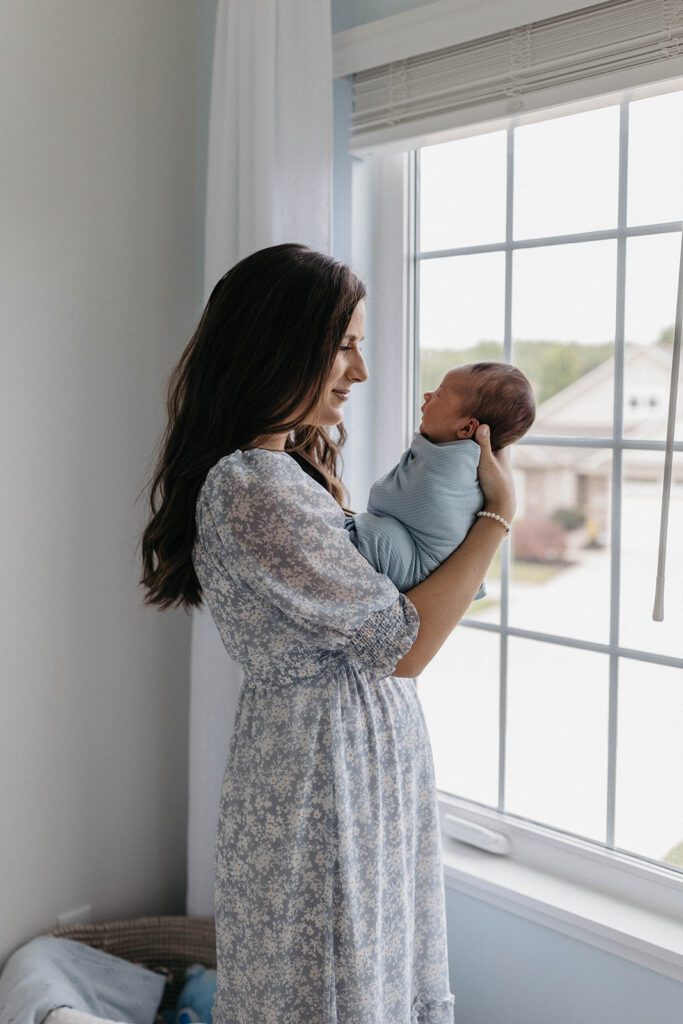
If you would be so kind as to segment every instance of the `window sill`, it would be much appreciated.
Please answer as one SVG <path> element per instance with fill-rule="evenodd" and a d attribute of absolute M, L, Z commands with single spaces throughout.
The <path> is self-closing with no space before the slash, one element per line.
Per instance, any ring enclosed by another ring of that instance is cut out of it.
<path fill-rule="evenodd" d="M 648 909 L 581 884 L 576 881 L 560 878 L 536 867 L 519 863 L 509 856 L 491 854 L 447 836 L 442 836 L 442 853 L 445 888 L 464 893 L 677 980 L 683 983 L 683 927 L 679 917 L 670 916 L 659 910 Z"/>

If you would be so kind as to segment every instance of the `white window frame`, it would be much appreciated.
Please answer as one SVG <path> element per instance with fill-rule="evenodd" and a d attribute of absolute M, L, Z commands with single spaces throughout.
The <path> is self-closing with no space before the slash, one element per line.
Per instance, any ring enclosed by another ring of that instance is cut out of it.
<path fill-rule="evenodd" d="M 616 747 L 617 658 L 628 657 L 683 668 L 683 660 L 619 647 L 617 633 L 619 590 L 618 561 L 621 501 L 621 452 L 625 447 L 664 451 L 665 442 L 632 442 L 621 439 L 623 404 L 623 328 L 626 239 L 635 235 L 681 230 L 680 223 L 626 229 L 624 160 L 620 160 L 620 194 L 618 226 L 613 230 L 513 243 L 515 248 L 608 238 L 618 240 L 617 308 L 621 310 L 615 333 L 615 438 L 532 437 L 520 443 L 614 448 L 611 525 L 613 585 L 609 644 L 600 644 L 509 627 L 505 600 L 499 625 L 464 618 L 458 628 L 479 628 L 499 633 L 503 647 L 511 635 L 606 653 L 610 659 L 610 732 L 608 762 L 608 843 L 602 844 L 440 791 L 445 886 L 480 897 L 683 982 L 683 873 L 660 863 L 613 848 Z M 419 347 L 417 343 L 416 277 L 423 254 L 417 259 L 416 195 L 418 170 L 415 152 L 388 151 L 354 163 L 353 265 L 369 286 L 367 334 L 373 358 L 370 400 L 374 414 L 374 454 L 368 482 L 390 469 L 410 441 L 417 422 Z M 449 816 L 504 834 L 510 842 L 510 853 L 502 858 L 449 837 Z M 504 244 L 439 251 L 439 256 L 466 252 L 505 251 L 510 275 L 512 244 L 511 201 Z M 640 97 L 633 88 L 622 95 L 620 149 L 627 143 L 627 101 Z M 510 285 L 507 281 L 504 359 L 511 359 Z M 502 581 L 509 577 L 509 544 L 503 544 Z M 546 113 L 548 117 L 574 112 L 568 104 Z M 499 797 L 503 797 L 504 759 L 501 755 Z M 508 139 L 519 120 L 509 122 Z M 500 736 L 504 745 L 505 722 L 502 718 Z M 506 667 L 501 663 L 501 685 Z M 501 717 L 505 708 L 501 690 Z M 603 105 L 616 102 L 612 95 Z M 641 94 L 652 95 L 651 86 Z M 680 440 L 674 450 L 683 451 Z"/>

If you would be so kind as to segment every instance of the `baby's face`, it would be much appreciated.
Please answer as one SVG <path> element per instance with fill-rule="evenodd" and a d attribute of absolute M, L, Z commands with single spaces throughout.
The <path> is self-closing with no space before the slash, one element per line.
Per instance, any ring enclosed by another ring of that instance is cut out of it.
<path fill-rule="evenodd" d="M 424 402 L 421 408 L 422 416 L 418 429 L 428 440 L 437 443 L 459 439 L 472 438 L 480 422 L 475 417 L 464 414 L 471 402 L 472 387 L 470 365 L 463 365 L 447 372 L 436 391 L 424 393 Z"/>

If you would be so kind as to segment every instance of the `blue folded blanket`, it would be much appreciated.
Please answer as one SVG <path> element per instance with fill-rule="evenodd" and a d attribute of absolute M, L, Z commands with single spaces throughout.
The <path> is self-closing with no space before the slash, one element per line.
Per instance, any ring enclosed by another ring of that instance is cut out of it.
<path fill-rule="evenodd" d="M 100 1017 L 137 1024 L 153 1024 L 167 982 L 163 975 L 75 940 L 42 934 L 20 947 L 9 957 L 0 975 L 0 1023 L 5 1024 L 40 1024 L 53 1009 L 66 1006 Z"/>
<path fill-rule="evenodd" d="M 478 481 L 478 467 L 481 448 L 473 439 L 434 443 L 416 430 L 410 447 L 405 450 L 397 464 L 371 487 L 367 510 L 345 518 L 344 526 L 355 546 L 376 569 L 389 577 L 400 592 L 404 592 L 416 586 L 432 572 L 462 543 L 484 505 L 484 496 Z M 483 582 L 474 599 L 485 597 L 488 590 Z"/>

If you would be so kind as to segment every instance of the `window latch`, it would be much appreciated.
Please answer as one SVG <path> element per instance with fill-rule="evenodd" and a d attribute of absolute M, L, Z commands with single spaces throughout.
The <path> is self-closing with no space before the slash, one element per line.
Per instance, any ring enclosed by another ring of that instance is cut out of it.
<path fill-rule="evenodd" d="M 495 854 L 506 855 L 510 852 L 510 841 L 505 835 L 460 817 L 450 814 L 446 814 L 444 820 L 444 830 L 446 834 L 460 841 Z"/>

